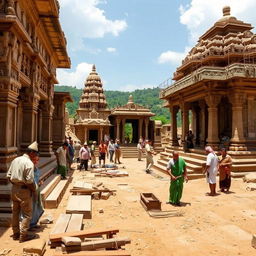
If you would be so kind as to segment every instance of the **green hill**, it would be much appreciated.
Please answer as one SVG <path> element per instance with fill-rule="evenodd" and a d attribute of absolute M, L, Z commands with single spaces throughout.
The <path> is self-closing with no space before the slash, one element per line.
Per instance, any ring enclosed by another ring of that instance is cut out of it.
<path fill-rule="evenodd" d="M 152 119 L 162 120 L 163 123 L 168 123 L 170 118 L 170 113 L 168 109 L 162 107 L 163 101 L 159 99 L 159 95 L 160 89 L 158 88 L 154 88 L 152 89 L 146 89 L 136 90 L 132 92 L 110 91 L 105 91 L 106 98 L 109 108 L 113 108 L 117 106 L 125 105 L 128 101 L 129 95 L 133 95 L 134 102 L 141 105 L 148 107 L 152 112 L 157 115 Z M 74 116 L 78 107 L 79 100 L 82 93 L 82 89 L 77 89 L 76 87 L 64 86 L 55 86 L 55 91 L 70 92 L 74 102 L 72 103 L 68 103 L 67 105 L 70 116 Z"/>

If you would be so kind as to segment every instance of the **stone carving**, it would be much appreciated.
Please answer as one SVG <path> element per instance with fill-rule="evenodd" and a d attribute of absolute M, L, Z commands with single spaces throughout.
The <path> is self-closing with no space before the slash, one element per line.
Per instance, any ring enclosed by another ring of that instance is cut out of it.
<path fill-rule="evenodd" d="M 7 14 L 10 15 L 15 15 L 15 11 L 14 0 L 7 0 Z"/>

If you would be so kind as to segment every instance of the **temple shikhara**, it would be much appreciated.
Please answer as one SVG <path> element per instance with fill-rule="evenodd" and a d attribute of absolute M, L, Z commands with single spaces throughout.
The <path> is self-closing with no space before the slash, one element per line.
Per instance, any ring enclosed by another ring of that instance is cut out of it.
<path fill-rule="evenodd" d="M 191 50 L 182 62 L 182 66 L 178 67 L 173 77 L 174 83 L 161 91 L 160 98 L 165 100 L 165 106 L 170 109 L 172 122 L 170 149 L 174 149 L 181 150 L 183 144 L 186 136 L 189 130 L 189 116 L 191 116 L 191 129 L 194 135 L 194 142 L 195 148 L 189 151 L 199 154 L 198 159 L 203 153 L 204 145 L 209 145 L 216 149 L 222 146 L 226 146 L 234 160 L 233 169 L 234 175 L 243 175 L 245 171 L 256 170 L 256 150 L 255 146 L 256 140 L 256 86 L 256 71 L 255 67 L 256 61 L 256 36 L 252 31 L 252 25 L 239 20 L 231 15 L 230 7 L 223 7 L 223 17 L 216 22 L 213 27 L 206 31 L 199 39 L 198 43 Z M 178 142 L 177 129 L 177 114 L 179 110 L 181 112 L 182 120 L 182 131 L 180 140 Z M 192 172 L 198 172 L 201 168 L 200 161 L 194 159 L 189 166 Z M 162 162 L 163 165 L 167 163 Z"/>
<path fill-rule="evenodd" d="M 119 139 L 121 143 L 125 143 L 125 124 L 129 122 L 132 126 L 132 143 L 137 143 L 140 137 L 144 138 L 153 139 L 156 137 L 155 132 L 155 122 L 150 120 L 150 117 L 155 115 L 148 108 L 134 103 L 132 95 L 131 94 L 126 105 L 109 109 L 107 105 L 106 98 L 103 90 L 103 86 L 100 77 L 96 71 L 95 65 L 92 66 L 92 71 L 87 78 L 85 84 L 81 97 L 77 111 L 77 116 L 73 125 L 72 125 L 76 135 L 81 142 L 95 141 L 99 144 L 106 136 L 114 140 Z"/>

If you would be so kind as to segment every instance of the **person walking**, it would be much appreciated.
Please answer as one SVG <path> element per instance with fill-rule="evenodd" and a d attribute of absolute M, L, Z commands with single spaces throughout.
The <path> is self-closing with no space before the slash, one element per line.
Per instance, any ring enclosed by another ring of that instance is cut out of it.
<path fill-rule="evenodd" d="M 28 231 L 30 223 L 32 216 L 32 194 L 34 194 L 36 190 L 36 186 L 34 182 L 34 166 L 33 162 L 36 157 L 38 153 L 38 146 L 37 142 L 33 142 L 27 149 L 27 152 L 21 156 L 16 158 L 13 160 L 7 173 L 7 179 L 12 183 L 11 198 L 13 203 L 12 210 L 12 220 L 13 240 L 17 240 L 21 243 L 35 238 L 37 236 L 34 234 L 29 234 Z M 19 221 L 22 212 L 23 218 L 20 225 Z"/>
<path fill-rule="evenodd" d="M 146 155 L 146 173 L 150 174 L 149 173 L 151 172 L 150 169 L 153 164 L 154 164 L 153 157 L 154 153 L 153 149 L 151 145 L 151 141 L 150 140 L 146 140 L 145 143 L 146 143 L 145 147 Z"/>
<path fill-rule="evenodd" d="M 113 157 L 115 150 L 115 145 L 112 139 L 111 139 L 108 146 L 108 150 L 110 157 L 110 162 L 113 163 L 114 161 L 113 162 Z"/>
<path fill-rule="evenodd" d="M 71 168 L 72 162 L 73 164 L 74 155 L 73 140 L 72 141 L 71 137 L 69 137 L 68 150 L 67 148 L 66 154 L 67 164 L 69 172 L 70 170 L 74 170 Z"/>
<path fill-rule="evenodd" d="M 180 201 L 182 196 L 184 179 L 185 179 L 187 183 L 188 180 L 186 166 L 186 164 L 183 158 L 179 157 L 179 153 L 175 151 L 174 150 L 172 154 L 173 158 L 171 159 L 170 159 L 167 165 L 167 171 L 169 174 L 171 178 L 170 186 L 169 191 L 169 201 L 168 203 L 178 206 L 180 206 Z"/>
<path fill-rule="evenodd" d="M 77 163 L 80 163 L 80 159 L 79 152 L 82 146 L 81 147 L 81 142 L 79 141 L 75 141 L 74 148 L 74 152 L 75 150 L 74 154 L 74 158 L 75 158 Z"/>
<path fill-rule="evenodd" d="M 103 167 L 105 167 L 105 160 L 107 152 L 107 146 L 104 142 L 103 140 L 102 140 L 99 146 L 99 166 L 102 167 L 101 165 L 101 161 L 103 161 Z"/>
<path fill-rule="evenodd" d="M 84 165 L 85 171 L 89 170 L 88 169 L 88 162 L 90 158 L 90 152 L 88 148 L 87 143 L 85 142 L 82 148 L 81 148 L 79 153 L 80 157 L 80 161 L 81 161 L 79 169 L 80 169 L 81 172 L 82 169 Z"/>
<path fill-rule="evenodd" d="M 94 168 L 94 166 L 96 163 L 96 157 L 95 153 L 96 147 L 96 141 L 93 141 L 92 145 L 91 146 L 90 152 L 91 156 L 91 168 Z"/>
<path fill-rule="evenodd" d="M 68 143 L 66 142 L 64 142 L 63 145 L 56 150 L 57 167 L 57 174 L 61 174 L 62 179 L 66 179 L 67 169 L 67 165 L 66 152 L 68 147 Z"/>
<path fill-rule="evenodd" d="M 142 156 L 143 146 L 142 145 L 142 141 L 139 141 L 138 145 L 137 143 L 138 157 L 138 161 L 142 161 L 142 158 L 141 160 Z"/>
<path fill-rule="evenodd" d="M 228 155 L 226 149 L 227 148 L 222 148 L 220 152 L 221 152 L 221 158 L 219 162 L 219 182 L 219 186 L 221 190 L 221 192 L 229 192 L 229 191 L 231 184 L 231 176 L 232 160 L 231 156 Z"/>
<path fill-rule="evenodd" d="M 120 142 L 117 138 L 115 145 L 114 143 L 115 151 L 115 161 L 114 159 L 115 164 L 121 164 L 120 158 L 121 156 L 121 151 Z"/>
<path fill-rule="evenodd" d="M 214 151 L 211 146 L 206 146 L 205 149 L 207 155 L 206 166 L 203 173 L 206 174 L 206 178 L 208 183 L 209 183 L 210 193 L 207 195 L 211 196 L 215 196 L 216 194 L 216 179 L 218 168 L 218 158 L 214 152 Z"/>

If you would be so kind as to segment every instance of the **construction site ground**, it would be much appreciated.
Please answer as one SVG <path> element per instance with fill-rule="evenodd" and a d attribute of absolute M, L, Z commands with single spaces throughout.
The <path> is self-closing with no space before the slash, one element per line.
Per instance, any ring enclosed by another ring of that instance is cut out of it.
<path fill-rule="evenodd" d="M 87 182 L 103 182 L 106 187 L 117 190 L 116 195 L 111 197 L 107 200 L 92 200 L 92 219 L 83 219 L 84 229 L 103 229 L 119 228 L 119 237 L 127 237 L 131 238 L 131 244 L 124 246 L 133 256 L 143 255 L 148 256 L 181 256 L 193 255 L 197 256 L 214 255 L 222 256 L 249 255 L 256 255 L 256 249 L 251 247 L 252 234 L 256 233 L 256 191 L 246 191 L 246 186 L 241 179 L 233 179 L 230 194 L 219 193 L 218 196 L 212 197 L 207 196 L 208 188 L 205 179 L 192 180 L 185 184 L 182 200 L 182 207 L 175 207 L 166 203 L 169 195 L 169 178 L 162 173 L 158 173 L 162 178 L 145 173 L 145 159 L 139 162 L 135 159 L 122 159 L 123 164 L 129 173 L 128 177 L 111 178 L 107 177 L 97 177 L 93 178 L 90 172 L 74 170 L 73 179 L 57 209 L 45 209 L 45 215 L 51 215 L 55 221 L 61 213 L 65 213 L 68 199 L 70 194 L 69 190 L 76 180 L 83 180 Z M 179 210 L 184 216 L 164 218 L 151 218 L 140 203 L 140 196 L 141 192 L 151 192 L 162 201 L 162 211 Z M 0 251 L 4 249 L 11 249 L 9 256 L 22 255 L 22 248 L 27 242 L 21 244 L 17 241 L 13 241 L 11 237 L 12 232 L 11 228 L 0 228 Z M 55 223 L 45 225 L 37 232 L 41 239 L 47 240 Z M 55 250 L 47 246 L 46 256 L 51 256 Z M 104 212 L 100 213 L 101 208 Z"/>

